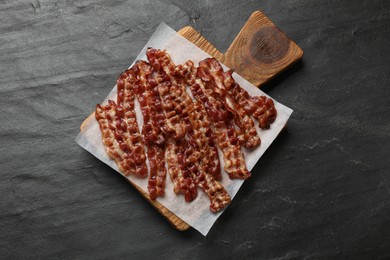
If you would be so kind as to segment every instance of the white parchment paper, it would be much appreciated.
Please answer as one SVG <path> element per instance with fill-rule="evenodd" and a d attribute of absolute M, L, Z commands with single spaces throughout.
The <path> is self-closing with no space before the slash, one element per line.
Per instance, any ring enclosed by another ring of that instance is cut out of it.
<path fill-rule="evenodd" d="M 173 191 L 173 186 L 170 179 L 169 174 L 167 174 L 166 189 L 166 193 L 165 197 L 156 199 L 164 206 L 202 234 L 206 236 L 212 226 L 223 211 L 216 214 L 212 213 L 209 209 L 209 198 L 198 188 L 198 197 L 190 203 L 185 203 L 183 195 L 176 195 Z M 210 56 L 190 42 L 178 34 L 164 23 L 161 23 L 157 29 L 136 59 L 146 60 L 146 48 L 151 47 L 158 49 L 166 49 L 171 56 L 175 64 L 181 64 L 188 60 L 192 60 L 196 65 L 200 61 Z M 275 121 L 268 130 L 263 130 L 257 127 L 258 133 L 261 139 L 261 146 L 254 150 L 250 151 L 243 149 L 246 161 L 247 168 L 251 170 L 285 125 L 292 112 L 292 110 L 274 100 L 278 114 Z M 76 139 L 77 143 L 96 157 L 114 169 L 121 174 L 115 162 L 111 160 L 105 151 L 101 138 L 101 133 L 98 124 L 94 117 L 90 121 L 89 119 Z M 227 175 L 223 170 L 221 182 L 233 199 L 240 188 L 244 181 L 242 180 L 230 180 Z M 234 72 L 233 77 L 240 85 L 252 95 L 266 95 L 266 94 Z M 147 192 L 147 178 L 142 179 L 131 176 L 123 176 L 130 179 L 145 191 Z M 141 129 L 142 125 L 142 116 L 138 102 L 135 102 L 137 117 Z M 116 87 L 114 87 L 103 103 L 106 103 L 108 99 L 116 100 Z M 220 152 L 221 169 L 223 169 L 223 159 Z"/>

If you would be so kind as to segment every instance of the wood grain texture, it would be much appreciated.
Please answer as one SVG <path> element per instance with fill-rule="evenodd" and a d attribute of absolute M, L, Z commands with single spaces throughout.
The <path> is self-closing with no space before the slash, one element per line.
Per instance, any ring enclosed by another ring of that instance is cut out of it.
<path fill-rule="evenodd" d="M 279 74 L 299 60 L 303 55 L 303 50 L 284 33 L 268 18 L 261 11 L 254 11 L 250 17 L 230 46 L 225 54 L 222 53 L 209 42 L 198 32 L 190 26 L 185 27 L 178 32 L 194 43 L 200 48 L 211 55 L 246 79 L 254 85 L 259 87 L 267 82 L 274 77 Z"/>
<path fill-rule="evenodd" d="M 301 58 L 303 54 L 302 49 L 290 39 L 269 19 L 261 11 L 256 11 L 250 17 L 223 57 L 223 63 L 256 86 L 262 85 L 289 67 Z"/>
<path fill-rule="evenodd" d="M 251 16 L 228 50 L 226 54 L 222 53 L 217 49 L 192 27 L 187 26 L 178 31 L 178 33 L 201 49 L 221 62 L 226 64 L 226 62 L 235 62 L 234 65 L 228 67 L 235 69 L 236 72 L 245 77 L 248 81 L 257 86 L 265 82 L 285 69 L 302 56 L 303 52 L 295 43 L 288 39 L 286 35 L 273 25 L 271 21 L 260 12 L 256 11 Z M 177 229 L 181 231 L 188 230 L 190 226 L 170 211 L 157 201 L 151 200 L 148 194 L 135 184 L 126 178 L 141 194 L 153 207 Z M 290 45 L 297 46 L 293 48 L 296 50 L 295 56 L 291 54 L 290 58 L 284 58 L 288 53 Z M 259 75 L 266 75 L 261 71 L 269 66 L 269 71 L 272 71 L 272 76 L 260 77 Z M 93 113 L 80 126 L 81 129 L 89 119 L 95 118 Z M 251 33 L 255 34 L 251 38 L 252 43 L 249 46 L 247 40 Z M 250 56 L 253 59 L 245 58 Z"/>
<path fill-rule="evenodd" d="M 178 31 L 178 33 L 193 43 L 198 47 L 210 55 L 222 62 L 224 58 L 222 53 L 217 49 L 208 41 L 198 32 L 193 28 L 191 26 L 187 26 Z"/>

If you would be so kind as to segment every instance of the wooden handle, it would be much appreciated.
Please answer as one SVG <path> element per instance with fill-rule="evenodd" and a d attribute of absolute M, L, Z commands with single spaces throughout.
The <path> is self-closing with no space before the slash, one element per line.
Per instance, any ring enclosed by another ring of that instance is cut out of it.
<path fill-rule="evenodd" d="M 220 52 L 202 36 L 192 28 L 188 26 L 178 32 L 194 43 L 199 47 L 213 56 L 228 67 L 232 69 L 240 75 L 256 86 L 260 86 L 268 81 L 292 65 L 302 57 L 303 53 L 302 49 L 290 39 L 260 11 L 255 11 L 250 17 L 224 55 Z"/>
<path fill-rule="evenodd" d="M 293 64 L 301 58 L 303 54 L 302 49 L 290 39 L 260 11 L 255 11 L 250 17 L 225 54 L 223 62 L 226 66 L 235 70 L 240 75 L 256 86 L 262 85 Z"/>

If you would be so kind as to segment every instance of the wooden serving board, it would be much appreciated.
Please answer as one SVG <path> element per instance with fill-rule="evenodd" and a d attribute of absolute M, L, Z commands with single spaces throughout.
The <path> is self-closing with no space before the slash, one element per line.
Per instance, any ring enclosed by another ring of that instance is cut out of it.
<path fill-rule="evenodd" d="M 301 58 L 303 54 L 302 49 L 291 40 L 274 24 L 260 11 L 255 11 L 250 17 L 224 55 L 218 50 L 199 33 L 188 25 L 177 32 L 201 49 L 217 59 L 256 86 L 262 85 L 289 67 Z M 158 202 L 151 200 L 148 194 L 135 184 L 126 178 L 157 210 L 163 216 L 177 229 L 183 231 L 189 229 L 190 226 Z M 86 122 L 94 117 L 93 113 L 83 122 L 80 128 L 83 128 Z"/>

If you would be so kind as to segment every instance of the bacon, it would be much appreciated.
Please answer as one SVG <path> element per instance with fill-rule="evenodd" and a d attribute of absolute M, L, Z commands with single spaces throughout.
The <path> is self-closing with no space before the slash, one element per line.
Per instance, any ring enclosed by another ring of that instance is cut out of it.
<path fill-rule="evenodd" d="M 202 164 L 207 165 L 205 171 L 217 179 L 221 179 L 221 171 L 217 147 L 214 141 L 214 136 L 211 130 L 209 121 L 203 107 L 198 103 L 195 105 L 192 99 L 186 91 L 185 79 L 181 76 L 183 68 L 181 65 L 177 66 L 175 65 L 166 51 L 156 50 L 149 47 L 147 54 L 148 59 L 152 65 L 157 69 L 163 70 L 166 74 L 166 75 L 172 79 L 171 83 L 172 83 L 167 96 L 171 103 L 186 125 L 188 133 L 187 137 L 189 142 L 195 142 L 197 145 L 197 150 L 201 151 L 204 159 Z"/>
<path fill-rule="evenodd" d="M 165 151 L 165 145 L 149 144 L 147 146 L 147 152 L 149 161 L 150 171 L 148 182 L 148 190 L 150 198 L 154 200 L 159 196 L 164 196 L 165 192 L 166 171 L 165 164 L 165 159 L 164 155 Z"/>
<path fill-rule="evenodd" d="M 166 53 L 152 48 L 148 48 L 146 54 L 149 61 L 154 70 L 149 80 L 149 84 L 151 85 L 156 98 L 159 97 L 162 102 L 162 110 L 165 114 L 165 125 L 162 129 L 165 133 L 177 139 L 184 137 L 186 133 L 186 127 L 181 121 L 174 108 L 169 93 L 173 84 L 176 84 L 176 81 L 173 75 L 170 75 L 169 70 L 166 73 L 166 69 L 169 64 L 170 59 L 164 61 L 164 63 L 160 64 L 162 56 L 161 53 Z M 157 99 L 156 102 L 160 102 Z"/>
<path fill-rule="evenodd" d="M 163 101 L 165 110 L 169 118 L 171 118 L 176 124 L 176 131 L 181 134 L 176 134 L 176 140 L 185 136 L 186 130 L 186 125 L 182 123 L 180 119 L 180 115 L 175 108 L 177 104 L 175 99 L 182 93 L 178 93 L 180 90 L 177 79 L 174 74 L 175 70 L 175 65 L 171 60 L 169 56 L 165 51 L 157 50 L 152 48 L 148 48 L 146 54 L 149 61 L 152 66 L 156 72 L 160 73 L 161 77 L 165 80 L 163 83 L 158 86 L 160 96 Z M 192 101 L 191 99 L 190 101 L 187 105 L 191 105 Z M 180 124 L 176 123 L 180 120 Z"/>
<path fill-rule="evenodd" d="M 146 53 L 148 60 L 153 68 L 158 71 L 163 71 L 168 75 L 173 75 L 176 69 L 176 67 L 170 57 L 165 50 L 163 51 L 149 47 Z"/>
<path fill-rule="evenodd" d="M 170 124 L 172 131 L 164 131 L 172 137 L 167 139 L 167 148 L 165 158 L 168 164 L 168 172 L 174 185 L 174 192 L 183 194 L 185 198 L 185 201 L 189 202 L 196 198 L 197 194 L 196 185 L 191 174 L 183 162 L 183 144 L 186 140 L 178 140 L 183 138 L 186 132 L 186 128 L 185 124 L 181 123 L 180 118 L 173 106 L 169 92 L 172 91 L 172 85 L 176 84 L 175 78 L 171 75 L 166 73 L 164 69 L 160 66 L 159 53 L 154 49 L 148 49 L 146 53 L 149 61 L 154 69 L 153 74 L 154 78 L 149 80 L 149 84 L 155 87 L 155 91 L 157 90 L 160 98 L 163 102 L 164 106 L 163 108 L 166 113 L 166 121 L 171 120 Z"/>
<path fill-rule="evenodd" d="M 229 204 L 231 200 L 230 196 L 221 184 L 217 180 L 221 179 L 221 171 L 217 148 L 213 140 L 214 136 L 211 130 L 209 121 L 207 117 L 206 112 L 202 104 L 195 102 L 192 107 L 187 121 L 189 125 L 188 136 L 188 142 L 186 143 L 185 158 L 186 167 L 190 170 L 197 184 L 206 194 L 210 200 L 210 210 L 213 212 L 218 212 Z"/>
<path fill-rule="evenodd" d="M 183 164 L 185 164 L 185 168 L 190 170 L 192 176 L 196 183 L 206 194 L 210 200 L 210 211 L 215 212 L 220 210 L 230 203 L 231 200 L 229 195 L 221 184 L 214 177 L 221 179 L 221 172 L 217 148 L 213 140 L 213 136 L 210 127 L 210 123 L 207 118 L 206 112 L 202 105 L 196 101 L 195 105 L 186 91 L 184 79 L 180 75 L 180 66 L 176 67 L 167 53 L 163 51 L 152 49 L 148 49 L 147 54 L 148 59 L 152 66 L 160 71 L 164 71 L 171 80 L 170 88 L 167 96 L 171 103 L 186 125 L 187 129 L 187 138 L 181 141 L 181 148 L 185 147 Z M 176 150 L 177 157 L 180 159 L 184 151 Z M 171 153 L 171 158 L 176 157 Z"/>
<path fill-rule="evenodd" d="M 185 153 L 185 162 L 186 166 L 191 172 L 196 183 L 205 193 L 209 197 L 210 201 L 210 210 L 213 212 L 217 212 L 227 206 L 231 201 L 231 199 L 229 195 L 222 185 L 216 180 L 214 178 L 211 174 L 207 174 L 206 169 L 207 165 L 202 163 L 203 161 L 202 153 L 187 142 Z"/>
<path fill-rule="evenodd" d="M 171 136 L 176 139 L 180 139 L 184 137 L 186 130 L 185 125 L 181 122 L 179 117 L 176 113 L 173 107 L 169 97 L 170 85 L 172 84 L 167 76 L 160 72 L 155 71 L 149 76 L 148 80 L 150 85 L 153 99 L 152 100 L 158 114 L 158 120 L 157 122 L 162 131 L 167 135 Z"/>
<path fill-rule="evenodd" d="M 192 130 L 188 132 L 189 141 L 197 150 L 201 152 L 202 158 L 201 164 L 205 172 L 211 174 L 215 179 L 219 180 L 222 178 L 218 150 L 214 140 L 215 137 L 211 129 L 211 124 L 207 116 L 205 109 L 201 103 L 196 102 L 193 104 L 193 108 L 190 114 L 189 119 L 191 126 Z"/>
<path fill-rule="evenodd" d="M 98 105 L 96 106 L 95 117 L 99 124 L 102 134 L 102 138 L 107 153 L 116 163 L 125 176 L 132 174 L 142 177 L 146 177 L 147 173 L 147 167 L 145 161 L 145 156 L 139 146 L 135 146 L 131 141 L 134 136 L 128 131 L 132 126 L 129 127 L 122 116 L 123 112 L 117 106 L 114 101 L 109 100 L 109 104 L 104 106 Z"/>
<path fill-rule="evenodd" d="M 250 96 L 244 101 L 246 105 L 242 106 L 249 114 L 253 111 L 252 115 L 256 118 L 259 123 L 259 127 L 263 129 L 269 129 L 271 124 L 274 122 L 277 116 L 277 111 L 274 104 L 273 100 L 265 96 L 252 96 L 247 95 Z M 233 95 L 237 92 L 237 102 L 240 102 L 240 95 L 245 96 L 244 92 L 248 93 L 237 84 L 235 83 L 232 88 Z"/>
<path fill-rule="evenodd" d="M 197 194 L 197 187 L 195 182 L 190 171 L 183 162 L 185 161 L 183 152 L 185 140 L 178 141 L 172 138 L 167 138 L 166 154 L 166 158 L 168 165 L 168 171 L 172 182 L 174 187 L 174 192 L 178 194 L 180 193 L 184 195 L 186 202 L 189 202 L 196 198 Z"/>
<path fill-rule="evenodd" d="M 253 116 L 259 123 L 259 127 L 263 129 L 268 129 L 275 120 L 277 116 L 277 111 L 274 104 L 273 100 L 265 96 L 252 96 L 244 89 L 237 83 L 233 80 L 232 73 L 234 73 L 230 70 L 223 73 L 224 84 L 230 97 L 232 97 L 239 107 L 242 107 L 248 114 Z"/>
<path fill-rule="evenodd" d="M 210 86 L 213 88 L 214 92 L 218 93 L 225 106 L 230 112 L 234 114 L 234 120 L 236 124 L 240 129 L 239 134 L 240 143 L 243 143 L 244 147 L 248 149 L 252 149 L 258 147 L 261 142 L 256 130 L 255 125 L 250 115 L 239 105 L 236 102 L 227 92 L 224 80 L 224 72 L 221 65 L 216 59 L 212 58 L 208 58 L 200 62 L 197 74 L 203 81 L 207 82 L 211 82 Z"/>
<path fill-rule="evenodd" d="M 244 179 L 248 178 L 250 174 L 246 167 L 243 153 L 241 151 L 233 121 L 234 115 L 228 110 L 220 99 L 218 93 L 213 91 L 209 84 L 212 82 L 205 82 L 197 77 L 197 70 L 191 61 L 187 61 L 180 70 L 190 86 L 191 91 L 195 98 L 204 105 L 206 111 L 212 123 L 213 123 L 212 128 L 216 136 L 218 145 L 221 149 L 223 153 L 225 163 L 224 168 L 231 179 L 237 178 Z"/>
<path fill-rule="evenodd" d="M 131 70 L 133 70 L 137 78 L 136 82 L 134 85 L 134 91 L 137 96 L 140 106 L 143 117 L 144 124 L 142 130 L 143 138 L 146 143 L 151 143 L 162 144 L 165 142 L 165 138 L 160 128 L 155 125 L 157 124 L 152 122 L 152 114 L 155 115 L 153 106 L 150 106 L 150 92 L 146 89 L 147 79 L 151 72 L 151 67 L 147 63 L 142 61 L 138 61 Z"/>
<path fill-rule="evenodd" d="M 133 154 L 136 161 L 136 163 L 140 165 L 136 167 L 136 171 L 142 171 L 142 173 L 135 174 L 145 176 L 147 175 L 146 159 L 144 147 L 138 125 L 134 108 L 134 103 L 135 95 L 133 90 L 135 79 L 133 70 L 128 70 L 123 73 L 117 80 L 117 88 L 118 92 L 117 99 L 117 109 L 119 117 L 124 119 L 127 125 L 127 132 L 124 133 L 125 137 L 130 145 Z"/>
<path fill-rule="evenodd" d="M 236 124 L 240 129 L 238 132 L 238 136 L 240 143 L 243 143 L 243 146 L 248 149 L 253 149 L 261 145 L 261 140 L 257 133 L 256 128 L 254 122 L 248 113 L 240 106 L 228 95 L 226 97 L 226 103 L 231 110 L 235 111 L 234 116 L 234 120 Z"/>
<path fill-rule="evenodd" d="M 158 126 L 160 123 L 161 115 L 157 110 L 155 101 L 152 97 L 153 95 L 149 83 L 148 78 L 152 72 L 152 69 L 150 65 L 143 61 L 138 61 L 133 67 L 137 82 L 134 86 L 135 92 L 140 103 L 141 109 L 143 116 L 144 123 L 142 131 L 143 137 L 147 148 L 147 152 L 150 168 L 148 183 L 148 189 L 150 198 L 154 200 L 159 196 L 163 196 L 165 193 L 166 170 L 165 165 L 165 137 Z"/>
<path fill-rule="evenodd" d="M 193 104 L 188 121 L 190 128 L 188 132 L 188 140 L 185 151 L 185 162 L 186 166 L 191 172 L 198 186 L 203 190 L 210 200 L 210 210 L 213 212 L 218 212 L 229 204 L 231 200 L 230 196 L 221 184 L 216 180 L 221 178 L 221 171 L 217 148 L 214 142 L 212 133 L 205 109 L 199 102 Z"/>

